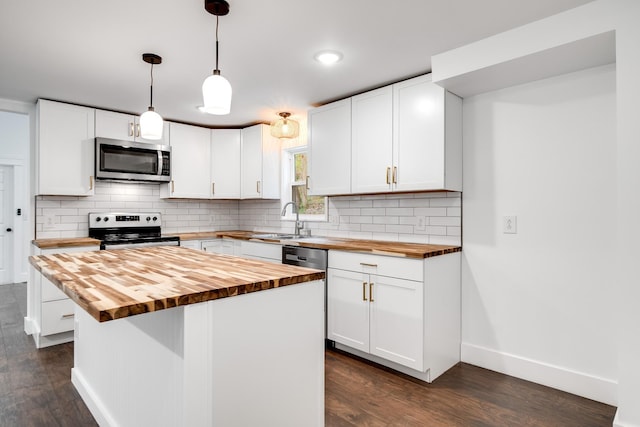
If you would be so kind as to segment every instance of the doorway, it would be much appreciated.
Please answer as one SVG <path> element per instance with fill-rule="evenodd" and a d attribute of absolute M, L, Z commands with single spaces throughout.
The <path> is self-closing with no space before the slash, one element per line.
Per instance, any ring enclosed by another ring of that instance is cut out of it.
<path fill-rule="evenodd" d="M 14 240 L 13 207 L 14 198 L 13 196 L 14 182 L 13 166 L 0 165 L 0 285 L 8 284 L 13 282 L 14 274 L 13 270 L 14 264 L 13 254 L 14 244 Z"/>

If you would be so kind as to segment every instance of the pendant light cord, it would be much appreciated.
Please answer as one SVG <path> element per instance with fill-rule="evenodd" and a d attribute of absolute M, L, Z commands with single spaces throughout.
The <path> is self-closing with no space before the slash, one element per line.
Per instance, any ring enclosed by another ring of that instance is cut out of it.
<path fill-rule="evenodd" d="M 151 77 L 150 96 L 150 108 L 153 108 L 153 63 L 151 63 Z"/>
<path fill-rule="evenodd" d="M 216 64 L 215 69 L 218 70 L 218 53 L 219 49 L 218 34 L 219 20 L 219 16 L 216 15 L 216 30 L 215 34 L 216 40 Z"/>

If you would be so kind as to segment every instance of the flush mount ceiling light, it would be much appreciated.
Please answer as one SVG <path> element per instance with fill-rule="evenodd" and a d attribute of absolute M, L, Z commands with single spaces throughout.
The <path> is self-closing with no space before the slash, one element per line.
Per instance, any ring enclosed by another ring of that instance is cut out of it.
<path fill-rule="evenodd" d="M 163 125 L 163 120 L 161 116 L 154 111 L 153 102 L 153 65 L 157 65 L 162 62 L 162 58 L 156 54 L 150 53 L 145 53 L 141 56 L 144 62 L 151 64 L 150 104 L 148 110 L 141 115 L 139 120 L 140 124 L 140 136 L 145 139 L 154 140 L 162 139 Z"/>
<path fill-rule="evenodd" d="M 324 65 L 332 65 L 338 62 L 342 59 L 343 55 L 337 51 L 325 50 L 319 52 L 314 55 L 314 59 Z"/>
<path fill-rule="evenodd" d="M 220 71 L 218 67 L 218 49 L 219 47 L 218 36 L 219 16 L 223 16 L 229 14 L 229 5 L 227 1 L 221 0 L 204 0 L 205 9 L 210 13 L 216 16 L 216 55 L 215 68 L 212 75 L 206 78 L 202 86 L 204 105 L 200 110 L 209 114 L 222 115 L 230 114 L 230 109 L 232 93 L 232 89 L 230 84 L 225 78 L 220 75 Z"/>
<path fill-rule="evenodd" d="M 296 120 L 289 119 L 290 113 L 286 112 L 282 112 L 278 113 L 281 118 L 276 120 L 271 123 L 270 130 L 271 135 L 277 138 L 296 138 L 299 134 L 299 124 Z"/>

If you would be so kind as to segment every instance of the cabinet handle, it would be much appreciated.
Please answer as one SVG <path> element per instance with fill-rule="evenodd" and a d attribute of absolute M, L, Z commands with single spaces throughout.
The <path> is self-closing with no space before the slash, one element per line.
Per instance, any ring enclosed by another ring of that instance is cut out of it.
<path fill-rule="evenodd" d="M 309 176 L 306 176 L 305 185 L 307 190 L 309 190 Z"/>
<path fill-rule="evenodd" d="M 362 295 L 363 301 L 367 301 L 366 294 L 366 288 L 367 282 L 363 282 L 362 285 Z"/>
<path fill-rule="evenodd" d="M 375 283 L 371 282 L 369 284 L 369 300 L 370 302 L 374 302 L 373 293 L 373 288 L 374 284 Z"/>
<path fill-rule="evenodd" d="M 134 124 L 133 122 L 129 122 L 129 136 L 134 136 Z"/>
<path fill-rule="evenodd" d="M 171 182 L 171 193 L 174 193 L 175 189 L 174 185 L 174 181 L 172 179 Z"/>
<path fill-rule="evenodd" d="M 365 263 L 361 262 L 360 264 L 361 266 L 372 267 L 376 267 L 379 265 L 375 264 Z"/>
<path fill-rule="evenodd" d="M 394 165 L 393 170 L 392 183 L 395 184 L 397 184 L 397 167 L 395 166 Z"/>
<path fill-rule="evenodd" d="M 90 176 L 90 183 L 89 190 L 93 190 L 94 184 L 94 177 L 92 176 Z"/>
<path fill-rule="evenodd" d="M 260 186 L 260 181 L 256 181 L 256 190 L 259 195 L 261 193 Z"/>
<path fill-rule="evenodd" d="M 136 135 L 134 136 L 139 137 L 140 137 L 140 124 L 136 124 Z"/>
<path fill-rule="evenodd" d="M 390 184 L 390 167 L 387 167 L 386 170 L 386 184 Z"/>
<path fill-rule="evenodd" d="M 215 184 L 213 181 L 212 186 L 212 195 L 215 194 Z"/>
<path fill-rule="evenodd" d="M 63 319 L 73 318 L 74 316 L 74 314 L 72 313 L 70 314 L 64 314 L 60 317 Z"/>

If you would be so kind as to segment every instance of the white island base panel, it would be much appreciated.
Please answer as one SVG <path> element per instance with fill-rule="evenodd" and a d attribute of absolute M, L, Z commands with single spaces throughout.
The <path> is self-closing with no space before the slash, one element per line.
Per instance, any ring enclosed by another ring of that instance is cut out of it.
<path fill-rule="evenodd" d="M 100 323 L 76 306 L 75 354 L 72 382 L 97 421 L 102 426 L 314 426 L 324 426 L 324 281 L 314 281 L 200 303 Z"/>

